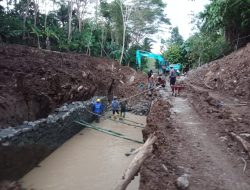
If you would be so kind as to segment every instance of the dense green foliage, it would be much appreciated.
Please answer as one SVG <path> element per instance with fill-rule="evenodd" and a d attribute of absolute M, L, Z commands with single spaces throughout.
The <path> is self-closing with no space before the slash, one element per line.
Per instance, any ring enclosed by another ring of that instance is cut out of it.
<path fill-rule="evenodd" d="M 83 53 L 94 56 L 103 56 L 119 60 L 123 43 L 124 16 L 128 7 L 127 2 L 119 0 L 108 1 L 104 0 L 97 1 L 81 0 L 64 0 L 60 1 L 52 0 L 17 0 L 13 1 L 7 0 L 0 0 L 1 4 L 6 6 L 0 6 L 0 42 L 7 43 L 12 43 L 28 45 L 40 48 L 66 52 L 74 52 Z M 128 24 L 125 33 L 123 64 L 128 64 L 135 68 L 135 49 L 141 49 L 150 51 L 152 45 L 151 41 L 147 36 L 157 32 L 157 26 L 161 23 L 170 23 L 163 12 L 165 5 L 161 0 L 134 0 L 131 6 L 130 15 L 127 19 Z M 49 8 L 50 11 L 43 11 Z"/>
<path fill-rule="evenodd" d="M 204 24 L 201 27 L 202 31 L 209 32 L 221 33 L 225 34 L 226 40 L 231 43 L 234 43 L 237 38 L 240 37 L 244 37 L 248 35 L 249 35 L 250 21 L 250 0 L 214 0 L 206 7 L 205 11 L 200 14 L 200 18 L 203 19 Z M 241 43 L 243 44 L 246 42 L 244 41 Z"/>
<path fill-rule="evenodd" d="M 186 70 L 196 67 L 213 60 L 219 58 L 244 45 L 250 41 L 250 0 L 211 0 L 210 4 L 206 6 L 205 10 L 197 16 L 195 21 L 199 32 L 197 32 L 185 41 L 184 42 L 178 31 L 178 28 L 173 28 L 171 32 L 171 37 L 166 40 L 162 40 L 163 52 L 164 57 L 171 63 L 182 63 Z"/>
<path fill-rule="evenodd" d="M 22 44 L 47 49 L 66 52 L 74 52 L 83 53 L 94 56 L 103 56 L 123 61 L 122 63 L 135 68 L 135 49 L 150 51 L 152 46 L 152 39 L 148 38 L 159 31 L 159 24 L 170 24 L 164 12 L 166 5 L 162 0 L 136 0 L 132 1 L 124 0 L 97 0 L 95 1 L 85 0 L 0 0 L 0 42 Z M 192 68 L 226 55 L 233 50 L 243 46 L 250 41 L 250 0 L 211 0 L 209 5 L 206 6 L 204 11 L 198 15 L 195 20 L 197 32 L 186 40 L 184 41 L 177 27 L 172 28 L 170 39 L 162 39 L 162 46 L 163 56 L 171 63 L 182 63 L 186 69 Z"/>
<path fill-rule="evenodd" d="M 171 37 L 167 40 L 162 40 L 162 44 L 166 47 L 162 47 L 167 50 L 163 52 L 163 55 L 166 60 L 168 60 L 169 63 L 174 64 L 179 63 L 183 63 L 184 61 L 184 54 L 183 50 L 182 45 L 184 42 L 183 38 L 182 37 L 179 33 L 179 31 L 178 27 L 173 27 L 171 31 Z"/>

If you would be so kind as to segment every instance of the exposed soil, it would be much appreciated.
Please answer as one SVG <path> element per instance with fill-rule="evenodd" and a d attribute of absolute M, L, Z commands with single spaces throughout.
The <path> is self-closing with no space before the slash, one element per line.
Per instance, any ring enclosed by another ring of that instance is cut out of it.
<path fill-rule="evenodd" d="M 175 131 L 171 124 L 170 117 L 170 104 L 162 99 L 158 99 L 153 103 L 149 114 L 147 118 L 147 125 L 143 132 L 143 138 L 146 140 L 150 133 L 155 133 L 158 139 L 154 146 L 154 150 L 152 155 L 145 161 L 141 168 L 140 173 L 141 176 L 140 181 L 140 185 L 139 190 L 147 190 L 172 189 L 175 187 L 174 182 L 177 175 L 176 170 L 177 166 L 172 160 L 176 157 L 176 153 L 172 151 L 176 149 L 179 140 L 175 133 Z M 167 172 L 165 171 L 164 166 L 168 168 Z"/>
<path fill-rule="evenodd" d="M 243 135 L 250 133 L 250 43 L 247 46 L 221 59 L 212 62 L 190 72 L 186 78 L 180 82 L 185 85 L 185 91 L 176 97 L 171 96 L 170 88 L 159 90 L 155 99 L 152 104 L 147 120 L 147 125 L 143 132 L 144 141 L 150 134 L 155 133 L 158 139 L 154 146 L 153 154 L 143 163 L 140 172 L 140 190 L 185 189 L 180 187 L 180 183 L 188 182 L 188 188 L 198 190 L 204 189 L 213 190 L 250 190 L 250 179 L 249 156 L 244 150 L 241 144 L 229 135 L 232 131 L 250 143 L 250 138 Z M 122 67 L 116 62 L 107 59 L 93 58 L 84 55 L 59 53 L 20 46 L 5 46 L 0 48 L 0 126 L 5 127 L 11 125 L 13 126 L 25 120 L 31 120 L 47 116 L 50 112 L 63 103 L 78 100 L 85 100 L 95 95 L 107 95 L 110 99 L 113 95 L 129 97 L 146 89 L 146 80 L 145 75 L 138 73 L 127 67 Z M 136 98 L 130 100 L 130 106 L 139 105 L 139 109 L 144 107 L 144 102 L 149 103 L 153 96 L 147 99 L 145 95 L 141 95 Z"/>
<path fill-rule="evenodd" d="M 141 90 L 136 86 L 147 79 L 144 74 L 137 74 L 134 70 L 128 67 L 121 66 L 116 62 L 112 60 L 101 58 L 95 58 L 80 54 L 72 54 L 49 51 L 18 45 L 10 45 L 8 46 L 0 46 L 0 128 L 18 125 L 25 120 L 33 120 L 45 117 L 57 107 L 66 102 L 82 100 L 86 100 L 96 95 L 103 95 L 111 97 L 114 95 L 125 95 L 125 97 L 139 92 Z"/>
<path fill-rule="evenodd" d="M 218 91 L 224 95 L 230 95 L 241 100 L 249 102 L 250 100 L 250 42 L 247 46 L 221 59 L 219 59 L 204 65 L 196 69 L 189 72 L 188 75 L 188 81 L 198 86 L 213 90 Z"/>
<path fill-rule="evenodd" d="M 141 179 L 140 190 L 154 189 L 156 190 L 163 189 L 185 189 L 180 186 L 180 180 L 184 186 L 186 179 L 189 183 L 188 188 L 198 190 L 202 189 L 245 190 L 250 189 L 250 180 L 249 157 L 239 142 L 230 136 L 230 131 L 239 135 L 248 142 L 250 141 L 244 134 L 250 134 L 250 104 L 249 106 L 250 53 L 249 55 L 250 45 L 222 59 L 213 62 L 194 71 L 190 72 L 188 78 L 184 80 L 186 92 L 177 97 L 170 96 L 170 89 L 158 91 L 158 93 L 161 98 L 155 102 L 153 104 L 148 117 L 147 126 L 143 133 L 145 139 L 150 133 L 155 133 L 158 138 L 153 154 L 143 165 L 141 169 Z"/>

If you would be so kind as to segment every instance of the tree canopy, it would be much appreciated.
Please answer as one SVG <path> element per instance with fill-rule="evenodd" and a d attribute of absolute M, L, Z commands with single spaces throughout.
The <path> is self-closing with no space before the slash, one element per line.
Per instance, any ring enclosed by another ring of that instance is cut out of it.
<path fill-rule="evenodd" d="M 159 23 L 170 23 L 164 13 L 164 9 L 165 5 L 162 0 L 137 0 L 133 1 L 121 0 L 114 0 L 110 1 L 102 0 L 64 0 L 60 1 L 56 0 L 17 0 L 13 1 L 7 0 L 0 0 L 8 6 L 0 6 L 0 42 L 7 43 L 12 43 L 28 45 L 36 47 L 66 52 L 74 52 L 83 53 L 94 56 L 103 56 L 119 60 L 124 64 L 135 64 L 131 62 L 131 50 L 135 47 L 142 49 L 150 44 L 149 35 L 157 32 Z"/>
<path fill-rule="evenodd" d="M 188 69 L 199 66 L 203 64 L 226 55 L 235 49 L 243 46 L 250 41 L 250 0 L 211 0 L 209 4 L 206 6 L 204 11 L 200 13 L 194 18 L 194 20 L 199 31 L 194 34 L 184 41 L 179 32 L 177 26 L 170 31 L 171 37 L 168 39 L 162 39 L 162 48 L 164 57 L 171 63 L 182 63 L 186 69 Z"/>
<path fill-rule="evenodd" d="M 0 42 L 22 44 L 47 49 L 66 52 L 74 52 L 83 53 L 93 56 L 103 56 L 115 59 L 124 64 L 135 67 L 135 49 L 150 51 L 153 40 L 148 38 L 160 30 L 160 24 L 170 25 L 170 22 L 164 12 L 166 5 L 163 0 L 113 0 L 109 1 L 105 0 L 26 0 L 0 0 Z M 211 0 L 203 12 L 196 16 L 195 20 L 198 31 L 186 40 L 180 35 L 178 27 L 173 27 L 170 32 L 170 38 L 166 39 L 162 38 L 162 49 L 164 57 L 171 63 L 183 63 L 186 68 L 190 68 L 195 67 L 225 55 L 234 50 L 244 45 L 250 41 L 250 0 Z"/>

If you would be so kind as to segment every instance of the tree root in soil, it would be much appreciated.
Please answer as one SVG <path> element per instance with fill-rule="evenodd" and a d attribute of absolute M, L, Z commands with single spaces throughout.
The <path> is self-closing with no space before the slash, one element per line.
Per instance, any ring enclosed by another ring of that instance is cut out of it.
<path fill-rule="evenodd" d="M 250 143 L 245 140 L 241 137 L 233 132 L 230 132 L 230 135 L 241 143 L 244 149 L 248 154 L 250 157 Z"/>

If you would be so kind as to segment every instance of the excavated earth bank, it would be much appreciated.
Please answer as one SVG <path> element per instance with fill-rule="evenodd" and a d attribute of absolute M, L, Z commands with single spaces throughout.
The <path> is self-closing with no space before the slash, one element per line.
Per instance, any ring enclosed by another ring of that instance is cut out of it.
<path fill-rule="evenodd" d="M 111 99 L 113 95 L 119 96 L 124 95 L 126 97 L 141 91 L 139 85 L 146 82 L 146 75 L 136 73 L 133 69 L 119 65 L 117 62 L 109 59 L 91 57 L 81 54 L 74 54 L 55 52 L 17 45 L 10 45 L 6 46 L 0 46 L 0 128 L 12 127 L 22 123 L 24 121 L 31 121 L 45 117 L 55 109 L 66 102 L 81 101 L 87 100 L 95 95 L 107 96 Z"/>
<path fill-rule="evenodd" d="M 152 104 L 149 114 L 147 118 L 147 125 L 143 132 L 143 137 L 145 141 L 149 135 L 153 133 L 157 136 L 157 141 L 154 146 L 154 150 L 152 155 L 145 161 L 141 168 L 140 172 L 141 178 L 139 190 L 152 190 L 167 189 L 171 189 L 175 187 L 174 182 L 178 174 L 176 170 L 177 167 L 174 162 L 170 161 L 176 156 L 176 153 L 172 150 L 176 149 L 178 142 L 178 136 L 176 136 L 174 127 L 172 126 L 170 118 L 170 104 L 162 99 L 156 99 Z M 164 169 L 168 167 L 167 171 Z"/>
<path fill-rule="evenodd" d="M 84 102 L 73 102 L 88 100 L 94 96 L 106 96 L 110 101 L 114 95 L 127 98 L 145 90 L 147 78 L 143 73 L 139 73 L 128 67 L 121 66 L 115 61 L 102 58 L 96 58 L 80 54 L 74 54 L 55 52 L 17 45 L 10 45 L 6 46 L 0 46 L 0 153 L 0 180 L 7 179 L 16 180 L 33 167 L 42 159 L 50 153 L 78 131 L 81 127 L 73 125 L 73 120 L 83 117 L 88 120 L 90 114 L 77 110 L 85 107 Z M 145 100 L 144 94 L 129 100 L 129 109 L 137 114 L 144 114 L 148 112 L 149 100 Z M 15 182 L 3 181 L 0 184 L 0 189 L 19 189 L 18 185 Z"/>
<path fill-rule="evenodd" d="M 242 156 L 242 149 L 237 146 L 235 141 L 229 135 L 230 131 L 239 134 L 250 134 L 250 57 L 250 44 L 247 44 L 247 46 L 221 59 L 212 62 L 197 69 L 190 72 L 186 80 L 187 91 L 189 92 L 188 97 L 190 102 L 201 117 L 209 121 L 218 123 L 218 125 L 213 126 L 213 130 L 217 130 L 220 137 L 225 137 L 225 142 L 229 150 L 236 153 L 240 156 Z M 243 135 L 243 137 L 250 142 L 250 138 Z"/>
<path fill-rule="evenodd" d="M 220 92 L 224 96 L 230 95 L 234 97 L 243 101 L 250 101 L 250 42 L 246 46 L 231 54 L 221 59 L 219 59 L 201 66 L 196 69 L 189 72 L 188 75 L 188 81 L 191 83 L 204 88 Z"/>

